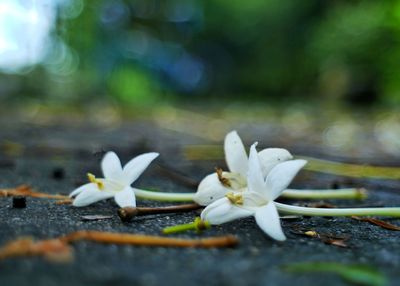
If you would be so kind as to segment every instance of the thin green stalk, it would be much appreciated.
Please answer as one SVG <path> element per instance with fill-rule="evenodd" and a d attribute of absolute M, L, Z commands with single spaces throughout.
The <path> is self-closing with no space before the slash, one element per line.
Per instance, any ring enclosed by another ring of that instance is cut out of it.
<path fill-rule="evenodd" d="M 159 192 L 143 190 L 135 189 L 135 194 L 138 198 L 143 199 L 160 201 L 171 202 L 193 202 L 193 198 L 195 193 L 175 193 Z"/>
<path fill-rule="evenodd" d="M 287 214 L 297 215 L 316 216 L 381 216 L 400 217 L 400 207 L 371 208 L 318 208 L 302 207 L 284 204 L 275 202 L 277 209 L 281 212 Z"/>
<path fill-rule="evenodd" d="M 345 189 L 337 189 L 315 190 L 305 190 L 287 189 L 282 193 L 282 197 L 286 198 L 297 199 L 362 199 L 366 198 L 367 194 L 366 190 L 362 188 L 349 188 Z M 159 192 L 143 190 L 139 189 L 135 189 L 135 193 L 138 198 L 143 199 L 160 201 L 171 202 L 193 202 L 194 194 L 196 193 L 175 193 Z"/>
<path fill-rule="evenodd" d="M 311 190 L 303 190 L 287 189 L 282 193 L 282 197 L 286 198 L 301 199 L 361 199 L 365 199 L 367 196 L 367 190 L 363 188 L 349 188 L 345 189 L 341 189 Z"/>

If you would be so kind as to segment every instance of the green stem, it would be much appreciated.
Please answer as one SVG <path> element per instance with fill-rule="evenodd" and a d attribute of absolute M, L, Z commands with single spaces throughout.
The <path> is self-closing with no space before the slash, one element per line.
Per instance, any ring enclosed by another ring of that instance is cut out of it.
<path fill-rule="evenodd" d="M 362 188 L 349 188 L 345 189 L 337 189 L 315 190 L 305 190 L 287 189 L 282 193 L 282 197 L 286 198 L 295 199 L 362 199 L 366 198 L 367 194 L 366 190 Z M 195 193 L 174 193 L 160 192 L 150 191 L 138 189 L 134 189 L 137 197 L 141 199 L 154 200 L 158 201 L 173 202 L 193 202 L 193 198 Z"/>
<path fill-rule="evenodd" d="M 163 234 L 169 234 L 187 231 L 190 230 L 194 230 L 198 232 L 200 232 L 211 227 L 210 223 L 208 221 L 204 221 L 199 217 L 197 217 L 192 223 L 177 225 L 169 227 L 167 227 L 162 230 Z"/>
<path fill-rule="evenodd" d="M 282 193 L 282 197 L 286 198 L 301 199 L 361 199 L 365 199 L 367 196 L 367 190 L 363 188 L 349 188 L 345 189 L 341 189 L 311 190 L 303 190 L 287 189 Z"/>
<path fill-rule="evenodd" d="M 143 199 L 160 201 L 171 202 L 193 202 L 193 198 L 195 193 L 175 193 L 159 192 L 143 190 L 138 189 L 134 189 L 135 194 L 138 198 Z"/>
<path fill-rule="evenodd" d="M 371 208 L 334 208 L 330 209 L 326 208 L 315 208 L 294 206 L 275 202 L 277 209 L 281 212 L 287 214 L 297 215 L 316 216 L 383 216 L 400 217 L 400 207 Z"/>

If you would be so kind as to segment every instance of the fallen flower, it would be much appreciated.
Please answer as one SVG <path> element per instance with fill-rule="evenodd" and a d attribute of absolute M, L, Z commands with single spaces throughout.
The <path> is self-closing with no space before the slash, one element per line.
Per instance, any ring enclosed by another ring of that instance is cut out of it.
<path fill-rule="evenodd" d="M 246 179 L 249 166 L 247 154 L 242 141 L 236 131 L 232 131 L 226 135 L 224 142 L 225 159 L 229 170 L 228 172 L 223 172 L 222 169 L 216 169 L 216 172 L 207 176 L 201 181 L 195 194 L 193 200 L 199 204 L 205 206 L 223 197 L 228 193 L 234 191 L 238 191 L 247 187 Z M 279 148 L 268 148 L 261 151 L 257 154 L 259 158 L 263 177 L 266 177 L 269 172 L 278 164 L 285 161 L 293 159 L 293 157 L 287 150 Z"/>
<path fill-rule="evenodd" d="M 79 207 L 88 205 L 98 201 L 114 197 L 117 204 L 121 207 L 125 207 L 129 206 L 134 207 L 136 206 L 136 200 L 134 191 L 131 185 L 144 171 L 148 166 L 159 154 L 153 152 L 140 155 L 131 160 L 122 168 L 121 163 L 117 155 L 113 152 L 107 152 L 101 162 L 101 166 L 104 178 L 97 178 L 92 174 L 88 173 L 88 178 L 90 183 L 84 185 L 71 192 L 70 197 L 76 196 L 73 202 L 73 206 Z"/>
<path fill-rule="evenodd" d="M 206 206 L 215 201 L 223 197 L 230 192 L 241 191 L 247 188 L 247 183 L 246 178 L 249 166 L 248 160 L 245 148 L 239 136 L 235 130 L 226 135 L 224 142 L 224 149 L 226 162 L 229 170 L 227 173 L 221 169 L 216 169 L 216 172 L 207 176 L 201 181 L 193 198 L 195 202 L 201 205 Z M 303 190 L 287 189 L 282 192 L 282 197 L 296 199 L 326 199 L 330 198 L 337 199 L 364 199 L 367 195 L 367 191 L 362 188 L 348 188 L 344 189 L 324 190 Z M 286 149 L 278 148 L 268 148 L 258 152 L 263 177 L 265 178 L 272 169 L 278 164 L 293 159 L 293 156 Z"/>
<path fill-rule="evenodd" d="M 277 165 L 270 171 L 265 180 L 263 175 L 262 168 L 256 148 L 257 142 L 250 147 L 249 164 L 249 168 L 247 177 L 248 185 L 248 190 L 240 192 L 229 192 L 222 198 L 214 202 L 206 207 L 201 214 L 202 220 L 209 221 L 212 225 L 217 225 L 244 217 L 254 216 L 258 225 L 263 231 L 274 239 L 282 241 L 286 239 L 281 227 L 278 212 L 275 206 L 274 201 L 290 183 L 303 166 L 306 164 L 306 160 L 293 160 L 281 163 Z"/>

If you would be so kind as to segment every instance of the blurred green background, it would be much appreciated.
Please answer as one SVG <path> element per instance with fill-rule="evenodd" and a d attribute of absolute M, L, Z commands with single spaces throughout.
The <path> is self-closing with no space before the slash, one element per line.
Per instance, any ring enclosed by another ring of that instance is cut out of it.
<path fill-rule="evenodd" d="M 68 0 L 3 0 L 0 6 L 0 101 L 21 103 L 42 102 L 80 104 L 95 100 L 135 106 L 150 106 L 163 103 L 220 103 L 236 101 L 259 101 L 281 102 L 304 101 L 387 106 L 400 105 L 400 1 L 322 1 L 316 0 L 300 1 L 278 0 L 231 1 L 167 0 L 108 1 Z"/>

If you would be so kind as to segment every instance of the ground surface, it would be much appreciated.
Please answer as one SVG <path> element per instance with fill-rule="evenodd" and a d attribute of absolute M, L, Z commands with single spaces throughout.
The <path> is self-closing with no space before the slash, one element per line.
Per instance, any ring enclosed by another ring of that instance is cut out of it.
<path fill-rule="evenodd" d="M 251 217 L 216 227 L 202 234 L 201 237 L 228 234 L 236 234 L 240 240 L 240 245 L 233 249 L 199 249 L 157 248 L 105 245 L 89 242 L 79 242 L 74 245 L 75 257 L 73 262 L 65 264 L 52 263 L 38 257 L 30 258 L 16 258 L 0 262 L 0 285 L 238 285 L 340 285 L 344 283 L 339 276 L 324 273 L 292 274 L 286 272 L 281 268 L 289 263 L 310 261 L 317 262 L 361 263 L 377 268 L 387 276 L 392 286 L 400 279 L 400 233 L 347 218 L 303 218 L 281 221 L 288 239 L 285 243 L 274 242 L 260 231 Z M 41 192 L 66 194 L 85 181 L 85 174 L 89 171 L 100 176 L 99 161 L 104 150 L 115 150 L 124 162 L 138 154 L 148 151 L 156 151 L 162 154 L 134 185 L 140 187 L 149 187 L 161 190 L 189 192 L 196 189 L 167 174 L 162 168 L 171 168 L 197 181 L 213 170 L 215 166 L 225 167 L 223 160 L 189 160 L 185 154 L 186 147 L 198 144 L 220 144 L 224 133 L 206 137 L 202 133 L 179 131 L 179 127 L 168 129 L 162 124 L 144 121 L 134 121 L 105 127 L 91 122 L 60 123 L 56 122 L 15 122 L 4 119 L 0 134 L 0 187 L 11 187 L 21 184 L 29 184 Z M 26 209 L 13 209 L 11 198 L 0 198 L 0 245 L 21 236 L 31 236 L 38 239 L 50 238 L 78 230 L 98 230 L 150 234 L 158 234 L 163 227 L 192 221 L 196 213 L 173 215 L 156 215 L 137 218 L 129 223 L 122 223 L 116 215 L 117 207 L 112 200 L 98 203 L 82 208 L 55 205 L 53 200 L 28 198 Z M 363 202 L 353 201 L 328 201 L 339 206 L 373 205 L 400 206 L 400 182 L 392 180 L 366 179 L 356 179 L 303 171 L 291 186 L 301 188 L 321 188 L 357 186 L 367 187 L 371 192 L 370 198 Z M 237 128 L 247 145 L 258 139 L 260 146 L 270 146 L 279 143 L 296 153 L 329 158 L 336 155 L 332 152 L 323 153 L 323 148 L 313 148 L 310 142 L 303 140 L 283 141 L 278 128 L 269 129 L 260 123 L 256 125 L 229 126 L 224 128 Z M 298 229 L 349 237 L 347 249 L 325 244 L 317 239 L 295 234 Z M 399 165 L 398 158 L 375 152 L 366 159 L 366 163 L 382 163 L 380 158 L 384 157 L 387 164 Z M 113 214 L 113 219 L 98 221 L 82 221 L 81 215 Z M 363 145 L 353 161 L 363 161 Z M 199 237 L 196 233 L 188 232 L 177 237 Z M 151 206 L 158 203 L 140 201 L 138 205 Z M 344 153 L 337 156 L 341 158 L 352 158 L 353 154 Z M 399 220 L 387 220 L 398 225 Z"/>

